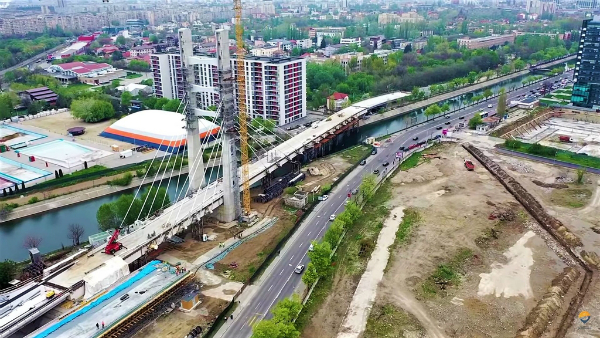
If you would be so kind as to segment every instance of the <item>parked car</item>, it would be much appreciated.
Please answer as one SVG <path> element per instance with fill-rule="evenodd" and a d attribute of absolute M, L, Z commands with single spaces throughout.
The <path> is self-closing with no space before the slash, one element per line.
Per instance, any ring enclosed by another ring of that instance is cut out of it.
<path fill-rule="evenodd" d="M 362 166 L 366 165 L 367 161 L 366 160 L 362 160 L 360 163 L 360 165 L 364 165 Z"/>
<path fill-rule="evenodd" d="M 326 201 L 328 199 L 328 195 L 323 195 L 319 197 L 318 196 L 318 200 L 322 201 Z"/>
<path fill-rule="evenodd" d="M 383 167 L 387 167 L 390 163 L 387 161 L 382 164 Z"/>
<path fill-rule="evenodd" d="M 301 274 L 303 271 L 305 266 L 303 264 L 299 264 L 299 266 L 298 264 L 294 271 L 297 274 Z"/>
<path fill-rule="evenodd" d="M 359 190 L 357 187 L 356 189 L 352 190 L 352 194 L 354 195 L 358 194 Z"/>
<path fill-rule="evenodd" d="M 314 247 L 312 243 L 309 245 L 308 251 L 310 252 L 314 250 Z"/>
<path fill-rule="evenodd" d="M 336 216 L 337 215 L 333 214 L 329 217 L 330 222 L 331 221 L 335 220 Z"/>

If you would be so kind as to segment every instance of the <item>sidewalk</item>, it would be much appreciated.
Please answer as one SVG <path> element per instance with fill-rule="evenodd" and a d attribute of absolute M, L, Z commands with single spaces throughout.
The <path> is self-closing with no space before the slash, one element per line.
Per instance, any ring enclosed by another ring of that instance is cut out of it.
<path fill-rule="evenodd" d="M 396 117 L 397 116 L 419 109 L 427 107 L 430 105 L 450 99 L 467 93 L 483 89 L 495 85 L 504 81 L 510 80 L 524 75 L 529 74 L 529 70 L 524 70 L 505 76 L 486 81 L 470 86 L 464 87 L 460 89 L 435 96 L 428 99 L 411 104 L 380 114 L 375 114 L 363 123 L 360 125 L 367 125 Z M 551 67 L 558 64 L 562 64 L 570 60 L 574 57 L 559 60 L 546 64 L 545 67 Z"/>

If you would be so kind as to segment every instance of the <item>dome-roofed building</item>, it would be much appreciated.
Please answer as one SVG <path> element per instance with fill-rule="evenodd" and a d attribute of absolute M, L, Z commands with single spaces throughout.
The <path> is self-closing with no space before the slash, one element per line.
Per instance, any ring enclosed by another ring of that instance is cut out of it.
<path fill-rule="evenodd" d="M 183 149 L 186 143 L 186 133 L 184 117 L 181 113 L 159 110 L 144 110 L 126 116 L 117 121 L 103 131 L 100 135 L 109 138 L 134 144 L 137 146 L 145 146 L 170 152 L 178 152 Z M 209 136 L 208 142 L 215 139 L 219 130 L 219 126 L 211 122 L 204 119 L 199 119 L 200 139 L 202 140 Z"/>

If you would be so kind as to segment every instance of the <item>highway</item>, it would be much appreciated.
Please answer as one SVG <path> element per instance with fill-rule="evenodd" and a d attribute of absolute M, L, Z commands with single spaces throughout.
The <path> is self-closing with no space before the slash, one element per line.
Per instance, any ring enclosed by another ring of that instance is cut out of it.
<path fill-rule="evenodd" d="M 270 311 L 276 302 L 291 295 L 301 282 L 301 275 L 294 273 L 295 267 L 300 264 L 306 265 L 309 259 L 306 254 L 311 241 L 320 240 L 330 223 L 329 219 L 330 215 L 336 215 L 343 211 L 345 201 L 348 193 L 359 186 L 363 177 L 377 169 L 383 173 L 385 169 L 381 164 L 387 161 L 392 162 L 399 148 L 434 137 L 442 132 L 438 127 L 446 129 L 464 121 L 465 123 L 480 109 L 496 111 L 497 98 L 495 98 L 431 120 L 403 131 L 382 143 L 377 154 L 369 157 L 365 166 L 359 166 L 339 183 L 332 191 L 326 201 L 320 202 L 303 222 L 294 235 L 290 238 L 278 257 L 268 267 L 256 285 L 246 289 L 240 298 L 240 303 L 233 315 L 233 320 L 228 320 L 220 329 L 215 336 L 220 337 L 243 338 L 252 336 L 252 325 L 265 318 L 270 318 Z M 506 94 L 508 101 L 514 100 L 519 96 L 526 94 L 533 88 L 539 87 L 542 83 L 537 83 L 517 89 Z M 549 78 L 553 81 L 560 78 L 571 79 L 573 73 L 569 73 Z M 487 108 L 488 104 L 494 104 L 492 109 Z"/>

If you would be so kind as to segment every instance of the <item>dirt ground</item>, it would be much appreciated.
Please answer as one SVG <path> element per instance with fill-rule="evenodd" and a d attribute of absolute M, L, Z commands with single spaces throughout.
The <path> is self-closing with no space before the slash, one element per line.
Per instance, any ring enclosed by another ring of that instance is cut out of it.
<path fill-rule="evenodd" d="M 118 145 L 123 148 L 131 148 L 132 144 L 125 142 L 110 139 L 99 136 L 99 134 L 112 124 L 116 121 L 115 120 L 111 120 L 94 123 L 87 123 L 72 117 L 69 111 L 57 114 L 30 120 L 24 121 L 21 124 L 29 125 L 61 135 L 67 135 L 67 129 L 74 127 L 86 127 L 85 134 L 77 137 L 79 139 L 108 146 L 113 145 Z"/>
<path fill-rule="evenodd" d="M 228 302 L 223 300 L 209 297 L 202 297 L 200 305 L 190 312 L 174 311 L 167 315 L 159 317 L 157 320 L 136 333 L 133 337 L 146 338 L 184 337 L 189 333 L 191 329 L 197 326 L 204 328 L 216 318 L 223 309 L 227 306 Z"/>
<path fill-rule="evenodd" d="M 584 174 L 584 184 L 579 185 L 573 183 L 576 179 L 576 172 L 573 170 L 522 159 L 516 159 L 488 151 L 487 153 L 525 187 L 546 209 L 550 214 L 558 219 L 576 235 L 582 240 L 583 247 L 579 249 L 600 254 L 600 235 L 591 229 L 600 226 L 600 176 L 590 173 Z M 580 309 L 590 312 L 592 318 L 597 318 L 600 314 L 600 282 L 597 270 L 594 279 Z M 593 319 L 583 325 L 576 317 L 567 335 L 568 338 L 595 337 L 600 337 L 600 322 Z M 558 186 L 565 184 L 570 188 L 559 189 Z M 540 186 L 538 181 L 544 182 L 546 186 Z M 557 188 L 547 187 L 552 184 L 556 184 Z"/>
<path fill-rule="evenodd" d="M 379 287 L 366 334 L 377 332 L 372 325 L 387 306 L 399 309 L 391 312 L 391 319 L 398 310 L 401 318 L 416 318 L 419 325 L 410 320 L 399 320 L 398 326 L 385 337 L 420 337 L 424 329 L 429 337 L 513 337 L 524 322 L 526 316 L 549 286 L 551 281 L 566 265 L 538 234 L 539 229 L 521 206 L 487 170 L 477 163 L 474 173 L 464 170 L 463 159 L 469 157 L 467 152 L 458 145 L 449 145 L 441 152 L 442 158 L 427 160 L 415 168 L 397 174 L 393 179 L 392 199 L 388 205 L 416 208 L 422 216 L 419 226 L 414 229 L 407 243 L 397 248 Z M 312 319 L 309 332 L 304 332 L 303 337 L 308 337 L 319 330 L 320 337 L 336 337 L 338 320 L 334 317 L 344 316 L 357 283 L 351 276 L 345 276 L 346 280 L 334 281 L 336 297 L 334 302 L 325 302 L 327 310 L 318 312 Z M 461 266 L 453 272 L 458 276 L 454 283 L 442 284 L 429 283 L 440 264 L 448 264 L 460 251 L 469 253 Z M 492 213 L 511 215 L 505 220 L 489 219 Z M 434 289 L 426 289 L 424 285 L 433 285 Z M 401 315 L 402 311 L 408 312 L 409 316 Z M 403 330 L 401 322 L 407 325 Z"/>
<path fill-rule="evenodd" d="M 284 207 L 282 196 L 267 203 L 252 202 L 251 208 L 262 217 L 278 217 L 279 219 L 273 226 L 257 236 L 247 241 L 231 252 L 222 260 L 215 264 L 214 274 L 223 282 L 227 282 L 223 275 L 229 275 L 230 280 L 246 281 L 269 254 L 280 240 L 294 225 L 298 217 L 294 208 Z M 198 309 L 189 313 L 184 313 L 177 311 L 159 319 L 136 335 L 136 337 L 152 338 L 173 337 L 183 337 L 196 325 L 206 326 L 209 321 L 220 313 L 226 305 L 226 301 L 209 297 L 205 297 Z M 176 261 L 192 262 L 221 242 L 239 232 L 241 228 L 235 226 L 228 228 L 213 219 L 206 219 L 204 225 L 204 232 L 210 236 L 215 236 L 213 240 L 206 242 L 196 241 L 188 234 L 184 243 L 173 246 L 162 255 L 169 255 Z M 306 178 L 302 184 L 304 190 L 309 190 L 318 185 L 330 184 L 354 164 L 357 157 L 366 152 L 368 148 L 362 147 L 360 151 L 343 152 L 317 160 L 309 165 L 318 168 L 320 175 L 315 176 L 309 175 L 307 167 L 302 170 L 307 172 Z M 250 191 L 253 196 L 262 192 L 261 187 Z M 238 267 L 232 268 L 231 263 L 235 263 Z M 224 274 L 227 270 L 231 274 Z"/>

